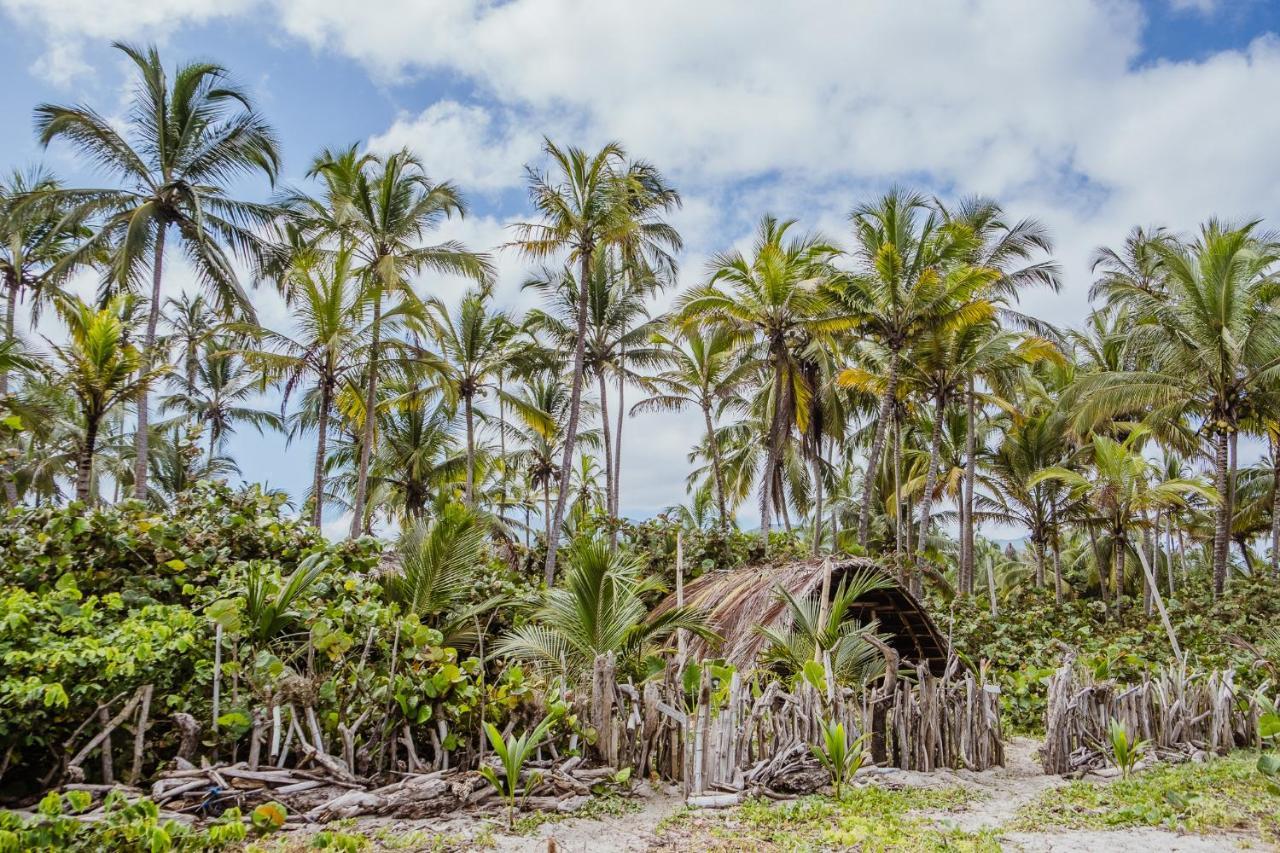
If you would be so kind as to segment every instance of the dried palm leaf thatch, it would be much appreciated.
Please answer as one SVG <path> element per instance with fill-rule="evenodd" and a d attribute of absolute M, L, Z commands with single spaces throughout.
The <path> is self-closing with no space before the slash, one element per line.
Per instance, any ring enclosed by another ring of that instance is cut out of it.
<path fill-rule="evenodd" d="M 722 657 L 741 669 L 752 666 L 768 642 L 756 626 L 787 629 L 791 613 L 778 590 L 784 590 L 796 600 L 819 594 L 824 585 L 824 560 L 814 559 L 777 566 L 748 566 L 733 570 L 709 572 L 684 585 L 685 606 L 702 611 L 720 642 L 711 644 L 698 638 L 689 639 L 689 652 L 693 658 Z M 926 665 L 939 676 L 947 663 L 947 642 L 921 603 L 872 560 L 858 557 L 833 558 L 828 594 L 833 596 L 844 576 L 862 572 L 880 573 L 888 583 L 863 595 L 849 610 L 849 618 L 864 624 L 877 621 L 879 634 L 890 636 L 889 643 L 904 661 Z M 654 609 L 655 616 L 677 606 L 674 593 Z"/>

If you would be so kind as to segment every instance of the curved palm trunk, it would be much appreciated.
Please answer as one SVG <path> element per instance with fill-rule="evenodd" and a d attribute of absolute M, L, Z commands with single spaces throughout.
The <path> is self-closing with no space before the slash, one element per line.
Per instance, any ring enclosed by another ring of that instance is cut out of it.
<path fill-rule="evenodd" d="M 972 595 L 974 591 L 974 552 L 975 540 L 974 491 L 976 475 L 976 404 L 973 379 L 969 377 L 966 402 L 967 410 L 966 448 L 963 505 L 964 509 L 961 534 L 962 552 L 962 595 Z"/>
<path fill-rule="evenodd" d="M 577 324 L 569 414 L 560 469 L 560 480 L 561 486 L 558 490 L 552 526 L 548 534 L 548 549 L 544 573 L 547 586 L 554 584 L 559 537 L 570 490 L 564 486 L 570 482 L 581 407 L 582 392 L 585 376 L 583 370 L 588 302 L 588 284 L 593 251 L 584 249 L 581 254 L 577 308 Z"/>
<path fill-rule="evenodd" d="M 321 382 L 321 394 L 319 418 L 317 428 L 317 444 L 313 474 L 313 499 L 312 522 L 313 526 L 320 528 L 322 520 L 324 489 L 324 472 L 329 415 L 331 403 L 332 389 L 330 381 L 326 379 Z"/>
<path fill-rule="evenodd" d="M 873 484 L 875 473 L 886 438 L 888 421 L 898 382 L 898 374 L 899 368 L 898 353 L 895 349 L 891 354 L 888 381 L 880 402 L 879 417 L 872 445 L 867 458 L 867 468 L 864 476 L 862 505 L 859 514 L 858 534 L 860 543 L 866 548 L 869 532 L 871 504 L 873 500 Z"/>
<path fill-rule="evenodd" d="M 711 407 L 704 399 L 702 408 L 713 472 L 713 480 L 715 485 L 717 506 L 720 517 L 721 527 L 726 530 L 729 526 L 726 502 L 724 481 L 719 448 L 711 415 Z"/>
<path fill-rule="evenodd" d="M 924 490 L 921 500 L 921 515 L 918 541 L 917 562 L 922 565 L 924 561 L 933 495 L 936 483 L 939 453 L 942 435 L 942 423 L 945 401 L 943 394 L 937 393 L 934 400 L 934 420 L 930 442 L 930 454 Z"/>
<path fill-rule="evenodd" d="M 466 473 L 465 496 L 468 508 L 474 508 L 475 504 L 474 495 L 475 465 L 474 414 L 471 394 L 463 394 L 466 429 Z"/>
<path fill-rule="evenodd" d="M 1215 596 L 1221 595 L 1226 584 L 1228 551 L 1230 534 L 1231 516 L 1228 488 L 1228 439 L 1225 432 L 1219 431 L 1214 434 L 1215 466 L 1215 485 L 1221 495 L 1221 499 L 1216 518 L 1213 554 L 1213 592 Z"/>
<path fill-rule="evenodd" d="M 160 312 L 160 299 L 163 269 L 163 258 L 167 228 L 164 223 L 158 229 L 154 249 L 153 276 L 151 298 L 143 348 L 143 363 L 141 371 L 144 375 L 151 371 Z M 136 421 L 134 475 L 134 493 L 136 498 L 145 499 L 147 495 L 147 483 L 149 448 L 149 385 L 143 384 L 138 391 Z"/>
<path fill-rule="evenodd" d="M 91 493 L 93 459 L 95 454 L 97 437 L 99 429 L 99 419 L 95 417 L 86 417 L 85 438 L 77 464 L 76 499 L 88 505 Z"/>
<path fill-rule="evenodd" d="M 374 300 L 370 345 L 369 373 L 366 392 L 364 416 L 365 420 L 358 464 L 356 490 L 353 503 L 353 516 L 349 538 L 354 539 L 363 534 L 368 484 L 368 475 L 372 446 L 375 439 L 376 402 L 378 366 L 382 310 L 382 294 L 380 288 Z"/>

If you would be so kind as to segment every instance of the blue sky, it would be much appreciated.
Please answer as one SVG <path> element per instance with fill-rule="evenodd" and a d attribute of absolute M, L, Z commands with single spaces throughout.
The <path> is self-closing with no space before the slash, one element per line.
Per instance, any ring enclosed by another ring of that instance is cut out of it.
<path fill-rule="evenodd" d="M 1118 243 L 1132 224 L 1161 223 L 1185 231 L 1209 216 L 1280 219 L 1280 37 L 1280 1 L 1242 0 L 888 2 L 810 1 L 792 4 L 735 0 L 576 3 L 571 0 L 388 0 L 364 5 L 332 0 L 0 0 L 0 163 L 16 166 L 41 160 L 73 182 L 95 182 L 63 148 L 41 153 L 31 133 L 31 108 L 40 101 L 89 103 L 108 115 L 121 112 L 128 76 L 110 40 L 158 41 L 167 60 L 210 57 L 227 65 L 256 96 L 284 142 L 286 182 L 297 182 L 320 146 L 353 143 L 418 150 L 434 177 L 455 179 L 469 196 L 474 214 L 447 233 L 490 250 L 506 239 L 504 225 L 524 215 L 521 165 L 536 158 L 541 136 L 588 146 L 616 137 L 635 155 L 655 160 L 684 192 L 686 206 L 676 219 L 688 242 L 681 280 L 697 282 L 707 254 L 745 240 L 766 210 L 840 237 L 850 206 L 896 181 L 943 195 L 992 194 L 1017 215 L 1038 216 L 1052 229 L 1068 279 L 1063 294 L 1029 296 L 1026 308 L 1055 322 L 1076 322 L 1085 313 L 1089 252 L 1100 243 Z M 666 416 L 633 424 L 622 490 L 624 512 L 643 516 L 683 498 L 684 455 L 697 434 L 697 420 Z M 297 490 L 306 480 L 308 446 L 241 434 L 231 445 L 247 476 Z M 518 290 L 523 264 L 509 253 L 499 254 L 500 300 L 517 309 L 529 302 Z M 420 289 L 450 298 L 462 288 L 458 281 L 422 280 Z M 263 294 L 262 315 L 268 323 L 288 324 L 279 301 Z M 249 184 L 242 192 L 262 196 L 268 188 Z"/>

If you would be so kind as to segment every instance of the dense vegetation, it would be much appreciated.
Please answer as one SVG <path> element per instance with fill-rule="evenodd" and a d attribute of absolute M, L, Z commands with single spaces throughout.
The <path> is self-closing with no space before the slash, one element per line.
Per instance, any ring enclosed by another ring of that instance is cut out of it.
<path fill-rule="evenodd" d="M 673 582 L 678 549 L 686 577 L 743 564 L 827 554 L 868 555 L 929 602 L 962 654 L 992 661 L 1015 727 L 1035 728 L 1043 712 L 1043 680 L 1067 643 L 1096 671 L 1127 677 L 1177 657 L 1205 666 L 1241 665 L 1245 684 L 1279 617 L 1280 544 L 1280 243 L 1259 224 L 1208 220 L 1194 236 L 1140 228 L 1095 256 L 1094 310 L 1081 328 L 1060 328 L 1017 309 L 1027 288 L 1063 286 L 1046 228 L 977 197 L 951 204 L 903 188 L 851 204 L 848 234 L 828 236 L 764 215 L 749 248 L 715 255 L 703 280 L 656 316 L 655 296 L 674 284 L 682 242 L 669 220 L 681 197 L 658 169 L 613 144 L 592 152 L 550 143 L 528 174 L 531 212 L 504 247 L 542 265 L 527 282 L 497 282 L 491 254 L 431 236 L 444 219 L 467 214 L 463 188 L 432 178 L 413 153 L 327 148 L 314 156 L 305 182 L 257 200 L 232 196 L 248 177 L 278 178 L 282 154 L 267 119 L 220 65 L 194 62 L 167 73 L 156 51 L 121 46 L 137 71 L 132 107 L 122 128 L 87 106 L 38 106 L 40 141 L 76 153 L 101 173 L 103 190 L 69 186 L 45 171 L 17 172 L 0 187 L 0 264 L 6 306 L 0 368 L 3 521 L 0 544 L 0 785 L 23 794 L 66 775 L 66 745 L 101 704 L 150 683 L 160 710 L 143 769 L 171 756 L 181 735 L 172 714 L 191 714 L 209 753 L 242 756 L 264 707 L 313 707 L 318 735 L 344 744 L 352 771 L 377 774 L 407 762 L 487 749 L 484 724 L 523 732 L 540 722 L 577 744 L 595 736 L 567 702 L 599 653 L 616 652 L 621 672 L 642 679 L 681 630 L 711 636 L 700 613 L 679 607 L 648 615 Z M 684 502 L 643 523 L 623 518 L 623 453 L 636 453 L 629 415 L 684 410 L 700 415 Z M 231 448 L 245 430 L 276 430 L 307 446 L 311 488 L 295 496 L 225 485 L 241 473 Z M 768 659 L 784 676 L 787 644 L 813 652 L 858 640 L 843 627 L 774 640 Z M 290 309 L 287 329 L 260 325 L 248 285 L 277 289 Z M 520 284 L 542 294 L 543 306 L 517 317 L 496 308 L 496 289 Z M 455 305 L 432 295 L 438 275 L 463 275 L 475 283 Z M 178 293 L 167 265 L 177 252 L 195 272 L 201 291 Z M 326 541 L 318 526 L 341 513 L 351 518 L 346 541 Z M 983 538 L 994 524 L 1026 530 L 1018 548 Z M 19 327 L 51 313 L 61 329 L 46 339 Z M 761 530 L 740 529 L 738 512 L 757 507 Z M 83 276 L 99 282 L 93 301 L 72 294 Z M 1247 465 L 1248 446 L 1261 439 L 1269 455 Z"/>

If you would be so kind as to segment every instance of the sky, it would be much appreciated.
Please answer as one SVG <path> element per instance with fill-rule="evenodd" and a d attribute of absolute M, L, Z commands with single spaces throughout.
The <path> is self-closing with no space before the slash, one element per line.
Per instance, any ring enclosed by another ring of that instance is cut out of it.
<path fill-rule="evenodd" d="M 279 131 L 285 158 L 282 184 L 301 186 L 308 162 L 323 147 L 357 143 L 375 150 L 414 149 L 433 178 L 454 180 L 471 203 L 467 219 L 448 223 L 439 234 L 497 254 L 499 305 L 519 312 L 537 298 L 519 290 L 527 265 L 509 249 L 509 223 L 529 217 L 523 165 L 538 162 L 542 138 L 590 148 L 611 140 L 660 167 L 685 198 L 672 220 L 685 238 L 680 285 L 700 283 L 709 254 L 746 242 L 766 211 L 844 241 L 850 208 L 898 183 L 951 199 L 978 193 L 998 199 L 1013 216 L 1036 216 L 1050 229 L 1065 276 L 1062 293 L 1028 293 L 1022 307 L 1057 324 L 1081 323 L 1088 309 L 1089 257 L 1096 246 L 1120 243 L 1131 226 L 1160 224 L 1188 234 L 1211 215 L 1237 221 L 1264 218 L 1280 228 L 1280 0 L 919 0 L 798 0 L 654 0 L 641 4 L 616 0 L 380 0 L 148 0 L 0 0 L 0 168 L 42 162 L 73 184 L 95 186 L 100 180 L 64 146 L 41 150 L 32 132 L 31 111 L 38 102 L 85 103 L 108 115 L 122 114 L 131 79 L 111 40 L 158 43 L 167 62 L 209 58 L 228 66 Z M 699 416 L 641 416 L 627 423 L 621 494 L 623 514 L 643 518 L 685 498 L 686 453 L 700 433 Z M 311 444 L 242 431 L 228 445 L 248 478 L 299 494 L 307 482 Z M 288 314 L 273 293 L 258 291 L 260 321 L 287 329 Z M 418 292 L 455 299 L 464 283 L 425 275 Z M 250 180 L 236 192 L 261 199 L 271 188 Z M 167 286 L 170 294 L 191 285 L 180 265 Z M 326 528 L 338 533 L 344 520 L 331 517 Z"/>

